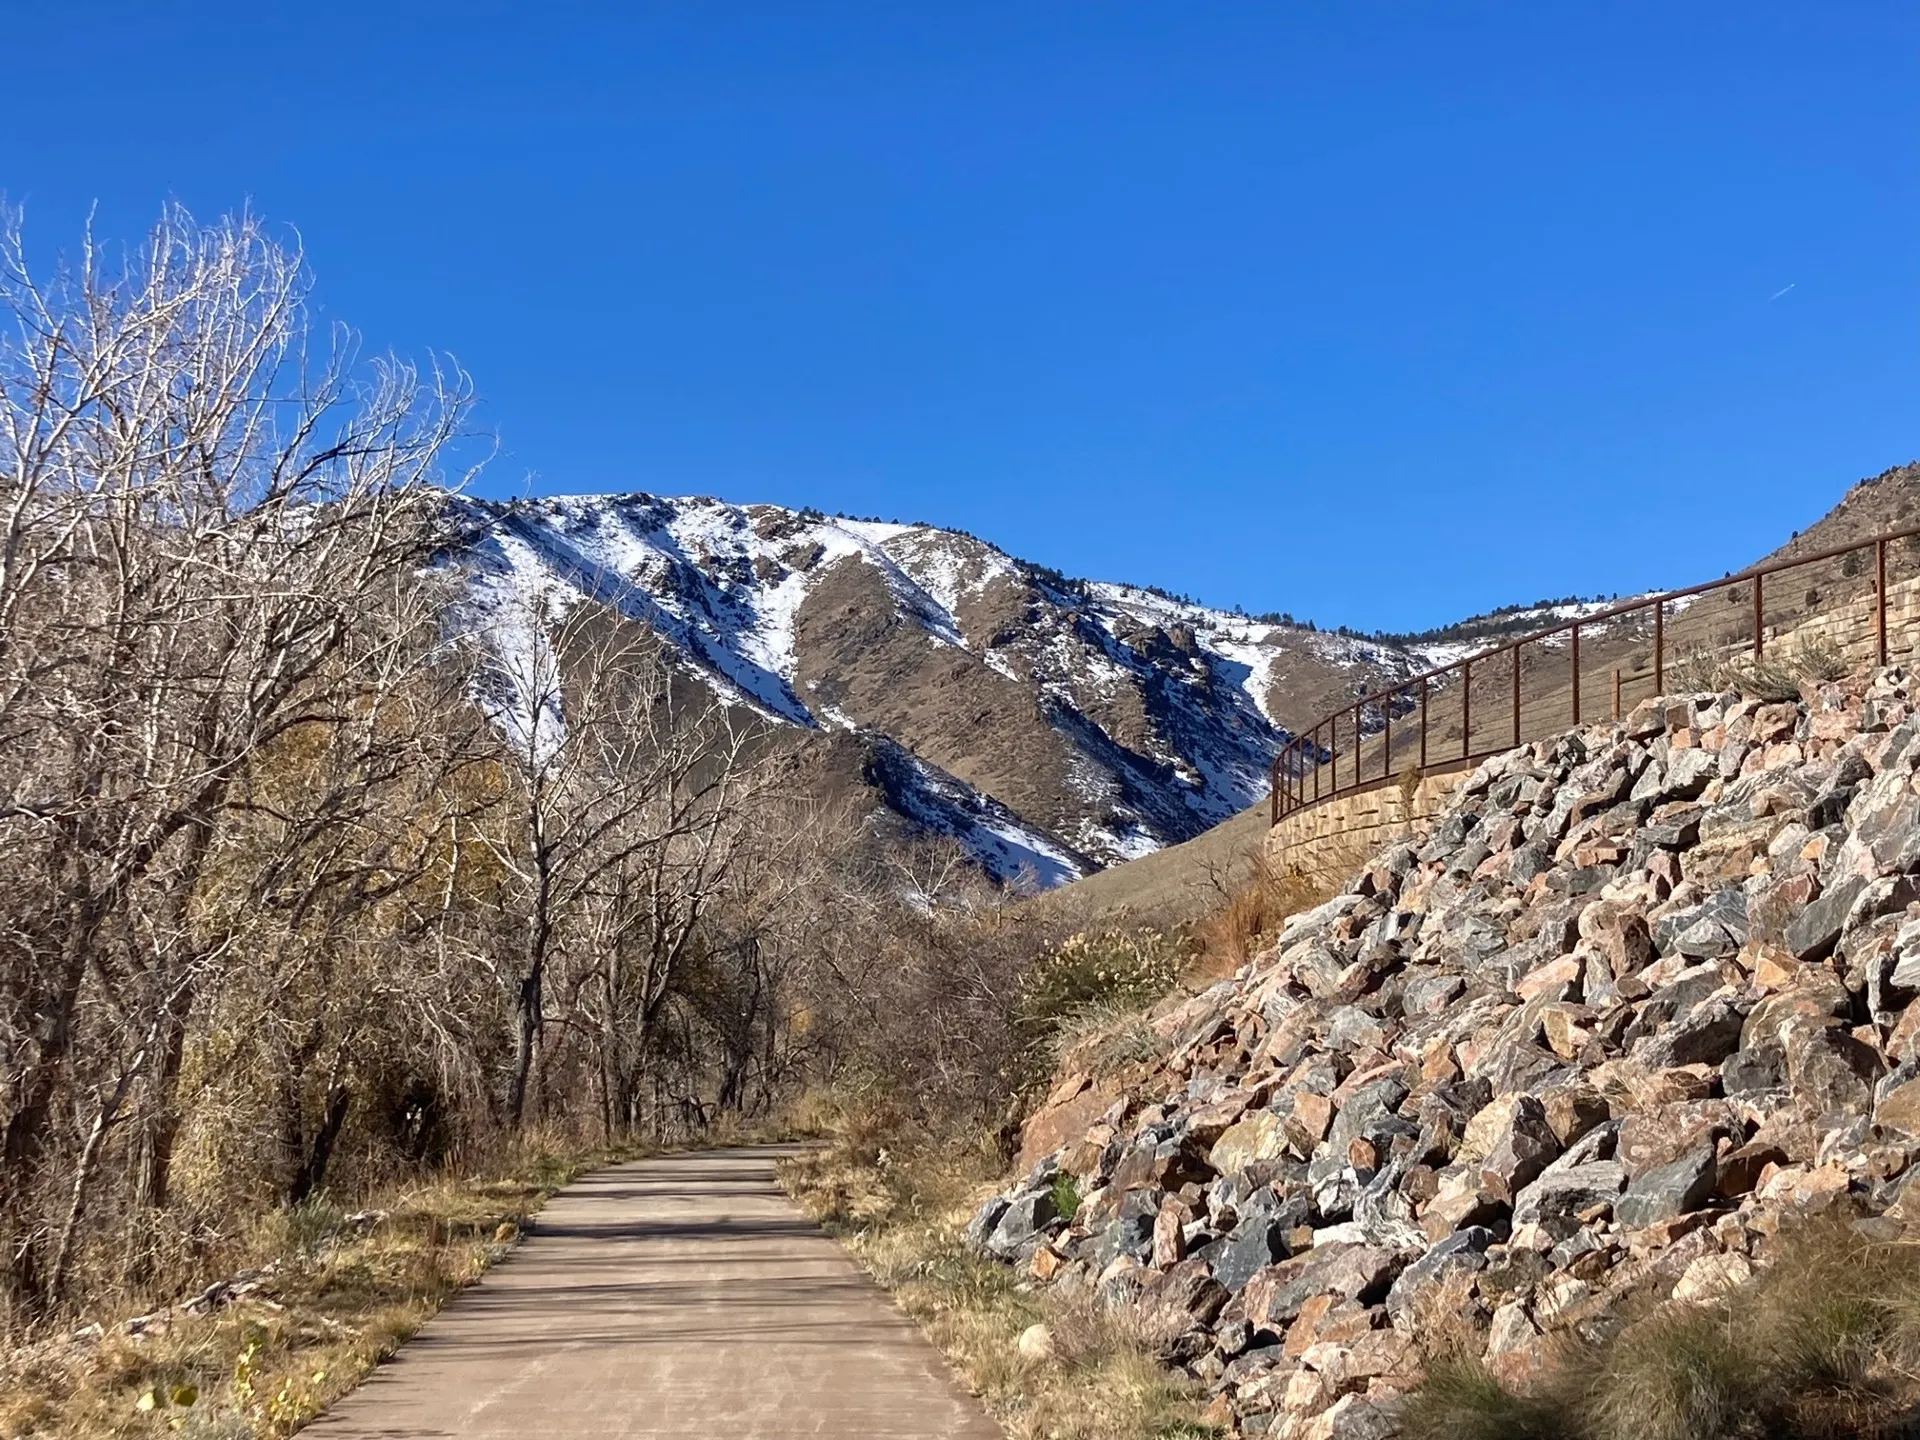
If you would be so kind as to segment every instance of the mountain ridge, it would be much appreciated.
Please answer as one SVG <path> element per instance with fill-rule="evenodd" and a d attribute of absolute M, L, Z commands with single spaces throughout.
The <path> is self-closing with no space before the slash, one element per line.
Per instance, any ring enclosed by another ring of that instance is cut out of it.
<path fill-rule="evenodd" d="M 499 616 L 537 596 L 562 608 L 590 598 L 650 627 L 719 696 L 803 736 L 839 731 L 878 737 L 867 762 L 889 807 L 925 828 L 951 834 L 961 813 L 1013 845 L 1004 856 L 977 835 L 956 837 L 1003 879 L 1026 866 L 1043 887 L 1189 839 L 1262 797 L 1270 764 L 1292 729 L 1326 704 L 1425 668 L 1418 650 L 1219 610 L 1136 585 L 1069 579 L 964 533 L 927 525 L 846 519 L 778 506 L 640 493 L 501 501 L 461 500 L 471 539 L 465 557 L 477 614 L 508 644 Z"/>

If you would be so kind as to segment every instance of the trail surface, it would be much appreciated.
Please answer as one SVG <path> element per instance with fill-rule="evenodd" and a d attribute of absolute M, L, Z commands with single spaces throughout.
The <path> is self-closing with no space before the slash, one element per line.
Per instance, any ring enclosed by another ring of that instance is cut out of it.
<path fill-rule="evenodd" d="M 1002 1433 L 952 1380 L 941 1358 L 851 1260 L 783 1195 L 773 1176 L 779 1148 L 755 1147 L 657 1158 L 616 1166 L 585 1177 L 550 1200 L 523 1246 L 428 1323 L 417 1336 L 303 1434 L 335 1440 L 351 1437 L 699 1437 L 710 1440 L 738 1437 L 954 1437 L 958 1440 L 1001 1440 Z"/>

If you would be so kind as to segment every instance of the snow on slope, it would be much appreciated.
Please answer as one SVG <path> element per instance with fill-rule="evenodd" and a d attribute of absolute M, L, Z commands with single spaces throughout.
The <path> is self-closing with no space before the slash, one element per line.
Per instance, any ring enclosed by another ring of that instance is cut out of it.
<path fill-rule="evenodd" d="M 998 880 L 1018 882 L 1035 890 L 1048 889 L 1088 874 L 1091 867 L 1021 819 L 1006 806 L 916 756 L 888 737 L 875 736 L 877 747 L 872 771 L 893 809 L 925 831 L 954 839 Z"/>
<path fill-rule="evenodd" d="M 1125 585 L 1067 582 L 967 535 L 924 526 L 830 518 L 775 506 L 634 494 L 545 498 L 506 504 L 462 500 L 472 524 L 470 616 L 504 652 L 526 647 L 530 615 L 543 606 L 558 614 L 588 596 L 652 627 L 717 693 L 778 723 L 808 729 L 860 729 L 864 720 L 805 697 L 797 684 L 796 618 L 822 579 L 855 557 L 878 571 L 899 615 L 934 645 L 968 652 L 998 675 L 1031 689 L 1040 719 L 1068 746 L 1068 819 L 1041 826 L 906 749 L 886 769 L 890 804 L 924 828 L 954 835 L 996 874 L 1032 873 L 1045 885 L 1188 838 L 1256 802 L 1266 791 L 1268 766 L 1288 737 L 1268 704 L 1287 656 L 1306 654 L 1330 670 L 1411 675 L 1416 657 L 1375 642 L 1269 624 Z M 1000 597 L 1002 620 L 970 636 L 961 614 L 989 595 Z"/>
<path fill-rule="evenodd" d="M 1497 612 L 1498 628 L 1457 641 L 1412 643 L 1408 648 L 1426 669 L 1447 666 L 1512 639 L 1603 612 L 1659 592 L 1646 592 L 1642 595 L 1559 603 Z M 1649 610 L 1581 627 L 1591 637 L 1603 636 L 1615 626 L 1649 623 Z M 1571 643 L 1570 632 L 1560 632 L 1536 642 L 1546 649 L 1566 648 Z M 1668 620 L 1690 607 L 1695 597 L 1684 597 L 1668 602 L 1665 608 Z"/>
<path fill-rule="evenodd" d="M 771 506 L 737 506 L 706 497 L 674 498 L 635 495 L 557 497 L 503 506 L 473 505 L 492 524 L 474 551 L 478 608 L 502 613 L 537 596 L 563 609 L 581 596 L 594 598 L 649 624 L 671 641 L 727 697 L 773 719 L 817 728 L 819 720 L 794 692 L 794 619 L 816 578 L 840 560 L 856 554 L 881 570 L 903 611 L 918 618 L 936 643 L 962 645 L 952 609 L 982 577 L 965 577 L 944 554 L 929 554 L 919 536 L 944 534 L 919 527 L 808 518 Z"/>

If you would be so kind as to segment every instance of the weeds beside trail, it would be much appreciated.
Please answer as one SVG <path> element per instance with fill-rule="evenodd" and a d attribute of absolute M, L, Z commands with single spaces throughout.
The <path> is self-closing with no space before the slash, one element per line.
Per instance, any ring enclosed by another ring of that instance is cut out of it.
<path fill-rule="evenodd" d="M 1203 1396 L 1162 1367 L 1128 1331 L 1124 1313 L 1065 1303 L 1028 1286 L 1014 1270 L 968 1252 L 961 1238 L 972 1207 L 992 1186 L 1001 1163 L 989 1144 L 902 1149 L 898 1128 L 873 1117 L 844 1111 L 831 1118 L 837 1137 L 823 1149 L 781 1163 L 781 1182 L 807 1213 L 830 1231 L 918 1325 L 1015 1440 L 1197 1440 L 1217 1433 L 1197 1421 Z M 1045 1341 L 1036 1336 L 1023 1351 L 1021 1337 L 1031 1327 L 1044 1324 Z"/>
<path fill-rule="evenodd" d="M 1779 1255 L 1756 1279 L 1704 1304 L 1669 1303 L 1633 1316 L 1606 1340 L 1583 1344 L 1570 1340 L 1550 1370 L 1520 1391 L 1501 1382 L 1474 1356 L 1440 1356 L 1431 1365 L 1426 1383 L 1412 1395 L 1403 1421 L 1406 1440 L 1721 1440 L 1725 1437 L 1776 1437 L 1780 1440 L 1892 1439 L 1920 1434 L 1920 1246 L 1908 1240 L 1874 1240 L 1830 1216 L 1782 1238 Z"/>
<path fill-rule="evenodd" d="M 801 1128 L 830 1138 L 822 1148 L 781 1163 L 781 1184 L 899 1303 L 1016 1440 L 1195 1440 L 1220 1433 L 1199 1419 L 1208 1397 L 1196 1383 L 1161 1364 L 1134 1328 L 1134 1310 L 1041 1287 L 1025 1273 L 971 1252 L 962 1241 L 965 1225 L 1011 1164 L 1018 1118 L 1066 1070 L 1083 1069 L 1124 1084 L 1129 1072 L 1156 1064 L 1163 1044 L 1151 1021 L 1166 1000 L 1235 969 L 1273 941 L 1286 917 L 1323 899 L 1325 889 L 1310 877 L 1271 874 L 1262 863 L 1242 888 L 1222 892 L 1218 912 L 1191 928 L 1109 927 L 1053 938 L 1014 969 L 990 1033 L 1001 1037 L 1000 1049 L 965 1052 L 979 1067 L 963 1084 L 944 1080 L 938 1063 L 906 1064 L 907 1054 L 875 1056 L 846 1070 L 840 1089 L 801 1107 Z M 916 1032 L 897 1031 L 903 1053 L 954 1032 L 934 991 Z M 1064 1192 L 1058 1206 L 1069 1214 L 1079 1197 Z M 979 1012 L 946 1002 L 968 1019 Z"/>
<path fill-rule="evenodd" d="M 369 1208 L 351 1214 L 324 1196 L 262 1217 L 234 1240 L 223 1269 L 244 1293 L 202 1315 L 164 1306 L 143 1316 L 139 1333 L 129 1333 L 130 1312 L 92 1314 L 86 1327 L 41 1337 L 0 1357 L 0 1437 L 177 1436 L 232 1440 L 287 1436 L 312 1419 L 387 1358 L 458 1291 L 476 1280 L 517 1242 L 527 1222 L 551 1194 L 589 1168 L 628 1157 L 626 1153 L 562 1153 L 531 1147 L 502 1161 L 488 1177 L 427 1180 L 379 1197 Z"/>

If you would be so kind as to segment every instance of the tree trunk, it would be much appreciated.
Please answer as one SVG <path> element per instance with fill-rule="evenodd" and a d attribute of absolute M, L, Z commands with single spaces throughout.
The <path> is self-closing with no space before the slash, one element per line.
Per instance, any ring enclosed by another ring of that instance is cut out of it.
<path fill-rule="evenodd" d="M 298 1205 L 323 1186 L 330 1157 L 346 1119 L 351 1103 L 351 1092 L 343 1083 L 335 1082 L 329 1092 L 326 1108 L 309 1150 L 289 1186 L 288 1199 L 290 1204 Z"/>
<path fill-rule="evenodd" d="M 543 964 L 536 960 L 521 983 L 516 1004 L 518 1023 L 513 1076 L 509 1091 L 508 1114 L 510 1125 L 518 1130 L 523 1122 L 530 1075 L 538 1047 L 542 1018 L 542 998 Z"/>
<path fill-rule="evenodd" d="M 103 907 L 96 895 L 67 906 L 68 928 L 64 936 L 57 983 L 43 1019 L 43 1035 L 31 1066 L 27 1068 L 16 1090 L 17 1103 L 0 1137 L 0 1215 L 25 1233 L 4 1236 L 7 1243 L 0 1247 L 0 1283 L 10 1300 L 31 1315 L 40 1312 L 47 1297 L 40 1278 L 38 1236 L 33 1226 L 32 1209 L 52 1128 L 54 1099 L 72 1041 L 72 1024 L 91 946 Z"/>
<path fill-rule="evenodd" d="M 147 1053 L 144 1046 L 118 1078 L 113 1092 L 101 1105 L 91 1126 L 75 1171 L 67 1211 L 47 1280 L 46 1293 L 50 1302 L 57 1305 L 62 1298 L 87 1194 L 98 1166 L 99 1156 L 108 1132 L 113 1125 Z"/>
<path fill-rule="evenodd" d="M 151 1082 L 154 1116 L 148 1128 L 138 1190 L 141 1202 L 152 1209 L 164 1208 L 169 1197 L 172 1162 L 181 1124 L 176 1095 L 183 1060 L 187 1002 L 184 990 L 168 1009 L 158 1067 Z"/>

